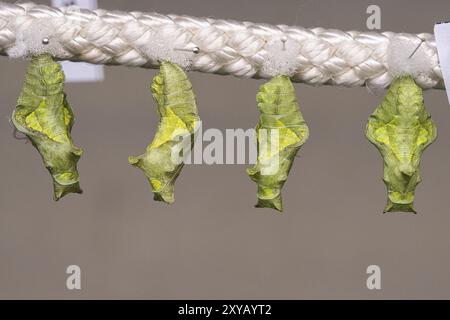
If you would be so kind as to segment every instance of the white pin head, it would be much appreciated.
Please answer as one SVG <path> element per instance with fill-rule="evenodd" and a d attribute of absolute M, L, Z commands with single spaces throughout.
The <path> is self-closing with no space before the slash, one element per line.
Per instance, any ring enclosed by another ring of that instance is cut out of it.
<path fill-rule="evenodd" d="M 283 48 L 283 51 L 287 50 L 286 49 L 286 43 L 288 39 L 287 36 L 283 35 L 280 40 L 281 40 Z"/>
<path fill-rule="evenodd" d="M 9 56 L 15 58 L 25 57 L 48 53 L 55 57 L 63 58 L 69 54 L 62 45 L 59 38 L 53 35 L 57 33 L 65 22 L 64 18 L 57 17 L 50 19 L 42 18 L 30 19 L 26 15 L 16 18 L 12 23 L 15 28 L 16 37 L 14 45 L 10 47 L 6 50 Z"/>
<path fill-rule="evenodd" d="M 174 48 L 173 50 L 178 51 L 193 52 L 191 53 L 198 54 L 200 52 L 200 48 L 198 47 L 195 47 L 191 48 Z"/>

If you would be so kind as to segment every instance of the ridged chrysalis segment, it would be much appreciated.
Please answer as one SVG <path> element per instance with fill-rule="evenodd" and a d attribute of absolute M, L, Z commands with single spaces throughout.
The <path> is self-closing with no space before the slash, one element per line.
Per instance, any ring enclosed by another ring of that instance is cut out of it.
<path fill-rule="evenodd" d="M 261 86 L 257 96 L 258 108 L 260 112 L 260 119 L 256 129 L 258 148 L 258 156 L 256 165 L 252 168 L 246 170 L 251 179 L 258 184 L 258 189 L 257 193 L 258 201 L 255 207 L 261 207 L 272 208 L 282 212 L 282 203 L 281 190 L 287 178 L 297 153 L 308 138 L 309 132 L 307 125 L 303 118 L 299 108 L 294 88 L 288 76 L 277 76 Z"/>
<path fill-rule="evenodd" d="M 169 203 L 174 203 L 174 189 L 175 181 L 180 173 L 185 163 L 177 156 L 188 148 L 189 152 L 193 148 L 195 130 L 200 121 L 197 110 L 195 96 L 193 92 L 191 83 L 187 77 L 186 73 L 176 64 L 169 62 L 162 62 L 160 68 L 160 72 L 153 80 L 151 87 L 152 94 L 158 106 L 158 112 L 160 116 L 160 123 L 154 139 L 147 148 L 144 154 L 136 157 L 129 157 L 129 162 L 133 165 L 143 170 L 151 185 L 155 200 L 162 201 Z"/>
<path fill-rule="evenodd" d="M 415 188 L 421 180 L 419 171 L 421 155 L 425 148 L 437 138 L 436 127 L 424 106 L 422 90 L 410 76 L 404 76 L 395 79 L 383 101 L 369 118 L 366 133 L 367 139 L 377 147 L 383 157 L 384 165 L 384 175 L 383 179 L 387 187 L 388 195 L 387 205 L 383 212 L 415 212 L 413 205 Z"/>
<path fill-rule="evenodd" d="M 82 150 L 74 146 L 70 135 L 74 120 L 74 115 L 67 101 L 64 91 L 64 74 L 60 65 L 48 54 L 33 57 L 29 64 L 23 88 L 12 117 L 13 123 L 17 130 L 25 134 L 42 156 L 44 164 L 53 178 L 54 192 L 54 199 L 58 200 L 68 193 L 82 193 L 79 184 L 79 175 L 77 169 L 77 162 L 82 154 Z"/>

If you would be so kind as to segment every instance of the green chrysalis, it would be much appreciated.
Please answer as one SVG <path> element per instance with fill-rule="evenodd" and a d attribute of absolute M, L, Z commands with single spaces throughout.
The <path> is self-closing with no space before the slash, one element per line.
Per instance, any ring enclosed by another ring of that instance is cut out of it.
<path fill-rule="evenodd" d="M 387 187 L 388 195 L 387 205 L 383 212 L 415 212 L 413 205 L 415 188 L 421 180 L 419 170 L 421 153 L 437 138 L 436 127 L 424 106 L 422 89 L 417 85 L 412 77 L 404 76 L 395 79 L 383 101 L 369 118 L 366 135 L 370 142 L 376 146 L 382 155 L 384 163 L 384 175 L 383 179 Z"/>
<path fill-rule="evenodd" d="M 174 203 L 174 189 L 175 181 L 179 175 L 184 164 L 184 161 L 178 161 L 175 156 L 185 149 L 185 142 L 188 140 L 190 144 L 189 152 L 193 146 L 195 130 L 200 121 L 196 105 L 195 96 L 193 92 L 191 83 L 186 74 L 178 65 L 170 62 L 162 62 L 160 68 L 160 73 L 154 77 L 151 87 L 152 95 L 158 106 L 158 112 L 160 116 L 160 121 L 158 129 L 153 140 L 146 150 L 144 154 L 136 157 L 129 157 L 129 163 L 143 170 L 151 185 L 155 200 L 170 203 Z"/>
<path fill-rule="evenodd" d="M 82 154 L 82 150 L 74 146 L 70 135 L 74 120 L 74 115 L 67 101 L 64 91 L 64 74 L 60 65 L 48 54 L 31 57 L 23 87 L 12 117 L 12 121 L 17 130 L 25 134 L 41 155 L 44 163 L 53 178 L 54 194 L 54 201 L 58 200 L 68 193 L 82 193 L 79 184 L 79 175 L 77 169 L 77 162 Z"/>
<path fill-rule="evenodd" d="M 257 96 L 258 108 L 260 112 L 260 118 L 256 129 L 258 148 L 258 157 L 256 165 L 252 168 L 246 170 L 251 179 L 258 184 L 258 190 L 257 194 L 258 200 L 256 207 L 261 207 L 272 208 L 282 212 L 282 203 L 281 190 L 287 178 L 297 153 L 308 138 L 309 131 L 300 111 L 294 88 L 290 79 L 286 76 L 277 76 L 261 86 Z"/>

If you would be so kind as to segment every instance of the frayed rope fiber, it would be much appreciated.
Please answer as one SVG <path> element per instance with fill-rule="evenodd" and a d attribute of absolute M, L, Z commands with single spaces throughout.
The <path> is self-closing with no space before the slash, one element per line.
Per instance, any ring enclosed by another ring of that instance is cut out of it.
<path fill-rule="evenodd" d="M 279 75 L 287 75 L 294 81 L 313 85 L 362 86 L 378 89 L 388 87 L 394 78 L 403 74 L 412 75 L 418 85 L 424 89 L 436 88 L 443 89 L 444 85 L 438 59 L 434 36 L 430 34 L 413 34 L 386 32 L 363 32 L 316 28 L 308 29 L 297 26 L 259 24 L 255 23 L 152 13 L 108 11 L 100 9 L 92 11 L 75 7 L 55 8 L 30 3 L 20 4 L 9 4 L 0 2 L 0 54 L 16 58 L 48 53 L 61 60 L 83 61 L 98 64 L 121 65 L 149 68 L 157 68 L 160 61 L 171 61 L 189 70 L 248 78 L 269 78 Z M 45 37 L 49 43 L 42 43 Z"/>

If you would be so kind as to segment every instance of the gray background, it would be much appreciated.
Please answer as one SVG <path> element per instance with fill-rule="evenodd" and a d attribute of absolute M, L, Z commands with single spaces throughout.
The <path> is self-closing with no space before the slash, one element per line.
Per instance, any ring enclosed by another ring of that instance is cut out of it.
<path fill-rule="evenodd" d="M 284 190 L 285 213 L 280 215 L 270 210 L 254 209 L 256 186 L 245 174 L 246 165 L 191 165 L 185 167 L 176 187 L 176 204 L 169 206 L 153 201 L 149 186 L 141 171 L 129 166 L 127 156 L 141 153 L 152 138 L 158 120 L 148 87 L 156 71 L 122 67 L 106 67 L 106 79 L 103 83 L 67 84 L 67 94 L 77 119 L 73 132 L 74 142 L 86 151 L 79 164 L 84 195 L 68 196 L 58 203 L 52 201 L 51 180 L 38 154 L 31 145 L 14 139 L 8 120 L 21 88 L 26 62 L 0 58 L 0 298 L 289 298 L 450 298 L 450 213 L 448 209 L 450 194 L 450 108 L 444 91 L 425 92 L 426 104 L 438 127 L 439 138 L 423 155 L 422 170 L 423 180 L 416 192 L 416 214 L 382 214 L 386 199 L 386 191 L 382 179 L 382 161 L 378 151 L 363 137 L 367 118 L 382 98 L 360 88 L 313 87 L 296 83 L 303 114 L 309 125 L 311 134 L 294 166 Z M 377 4 L 382 7 L 382 30 L 432 33 L 434 21 L 450 19 L 450 2 L 446 1 L 234 1 L 99 1 L 100 8 L 152 11 L 263 22 L 364 30 L 368 4 Z M 190 73 L 205 128 L 251 128 L 257 121 L 255 94 L 262 81 L 196 73 Z M 70 263 L 82 267 L 82 291 L 67 291 L 65 269 Z M 366 267 L 375 263 L 382 268 L 382 291 L 366 289 Z"/>

